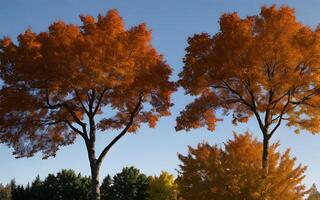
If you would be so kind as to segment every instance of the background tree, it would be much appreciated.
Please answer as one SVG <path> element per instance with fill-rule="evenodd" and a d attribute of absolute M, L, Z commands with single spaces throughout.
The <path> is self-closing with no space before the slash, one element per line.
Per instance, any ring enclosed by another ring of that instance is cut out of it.
<path fill-rule="evenodd" d="M 42 193 L 39 199 L 54 200 L 66 199 L 71 200 L 90 200 L 90 177 L 82 177 L 81 174 L 77 174 L 72 170 L 63 170 L 57 173 L 57 175 L 49 174 L 43 182 L 42 185 Z"/>
<path fill-rule="evenodd" d="M 11 190 L 10 185 L 5 185 L 5 186 L 1 184 L 0 185 L 0 199 L 3 200 L 11 200 Z"/>
<path fill-rule="evenodd" d="M 189 147 L 189 153 L 187 156 L 179 155 L 181 162 L 177 181 L 179 185 L 181 195 L 184 200 L 194 200 L 192 199 L 203 200 L 211 199 L 220 200 L 256 200 L 261 199 L 284 200 L 302 200 L 305 194 L 305 188 L 302 183 L 306 167 L 295 165 L 296 158 L 290 158 L 288 149 L 284 154 L 280 154 L 277 150 L 278 144 L 271 145 L 270 150 L 269 175 L 264 179 L 260 179 L 264 172 L 261 166 L 261 154 L 263 145 L 255 139 L 253 139 L 247 132 L 245 135 L 235 135 L 233 140 L 229 140 L 223 147 L 211 146 L 206 143 L 199 144 L 197 148 L 193 148 Z"/>
<path fill-rule="evenodd" d="M 147 190 L 149 185 L 147 175 L 143 174 L 137 169 L 133 167 L 124 167 L 120 173 L 116 174 L 113 178 L 112 184 L 110 188 L 110 192 L 108 196 L 110 200 L 128 200 L 126 199 L 135 200 L 144 200 L 148 197 Z"/>
<path fill-rule="evenodd" d="M 90 177 L 82 177 L 81 174 L 77 174 L 72 170 L 63 170 L 55 175 L 50 173 L 43 182 L 38 175 L 35 179 L 31 184 L 28 183 L 25 188 L 23 185 L 17 185 L 12 181 L 11 186 L 12 200 L 59 200 L 63 199 L 74 200 L 89 200 L 91 192 L 90 187 Z"/>
<path fill-rule="evenodd" d="M 174 176 L 170 174 L 167 172 L 163 171 L 160 175 L 159 177 L 155 176 L 153 176 L 149 177 L 149 187 L 147 192 L 149 195 L 148 200 L 178 200 L 178 186 L 176 182 L 175 181 Z"/>
<path fill-rule="evenodd" d="M 308 196 L 307 200 L 320 200 L 320 194 L 318 190 L 317 189 L 317 188 L 315 184 L 314 183 L 308 192 Z"/>
<path fill-rule="evenodd" d="M 85 143 L 91 168 L 92 188 L 93 200 L 100 199 L 99 182 L 99 172 L 102 161 L 113 145 L 128 132 L 136 132 L 142 123 L 149 123 L 149 127 L 154 127 L 159 118 L 170 114 L 169 109 L 171 105 L 170 96 L 176 87 L 169 80 L 171 69 L 153 47 L 151 43 L 151 32 L 144 23 L 126 30 L 122 19 L 117 11 L 111 9 L 106 16 L 99 15 L 97 20 L 90 16 L 81 16 L 82 25 L 66 24 L 62 21 L 54 22 L 46 32 L 35 33 L 30 29 L 19 35 L 17 44 L 13 43 L 10 38 L 5 38 L 0 41 L 0 75 L 3 85 L 0 92 L 0 141 L 14 148 L 14 153 L 17 157 L 30 156 L 39 151 L 43 152 L 44 157 L 54 156 L 59 147 L 73 143 L 77 135 L 81 136 Z M 113 130 L 121 130 L 105 147 L 100 153 L 96 153 L 96 134 L 98 130 L 102 131 Z"/>
<path fill-rule="evenodd" d="M 111 199 L 111 188 L 113 181 L 110 175 L 107 175 L 103 180 L 101 186 L 100 185 L 101 196 L 101 200 L 106 200 Z"/>
<path fill-rule="evenodd" d="M 29 187 L 28 189 L 28 185 L 25 189 L 23 185 L 19 185 L 11 184 L 11 199 L 14 200 L 31 200 L 30 198 Z"/>
<path fill-rule="evenodd" d="M 30 192 L 31 198 L 33 200 L 41 200 L 44 192 L 43 189 L 43 182 L 41 180 L 39 174 L 32 183 L 30 188 Z"/>
<path fill-rule="evenodd" d="M 267 175 L 268 169 L 268 151 L 269 141 L 280 125 L 285 121 L 288 126 L 296 127 L 297 132 L 303 129 L 317 134 L 320 129 L 319 122 L 320 114 L 319 81 L 320 51 L 320 28 L 313 30 L 308 26 L 304 26 L 296 20 L 294 9 L 284 6 L 278 9 L 274 6 L 269 7 L 262 7 L 259 15 L 246 17 L 242 19 L 235 13 L 223 14 L 220 19 L 220 31 L 212 36 L 206 33 L 196 34 L 188 40 L 189 45 L 186 49 L 183 71 L 179 74 L 180 78 L 179 83 L 185 89 L 186 93 L 197 97 L 194 102 L 188 105 L 177 119 L 176 130 L 197 128 L 206 126 L 209 130 L 213 131 L 217 121 L 221 120 L 216 115 L 216 110 L 222 110 L 224 114 L 232 113 L 234 124 L 245 122 L 252 116 L 256 118 L 263 136 L 263 154 L 262 165 Z"/>

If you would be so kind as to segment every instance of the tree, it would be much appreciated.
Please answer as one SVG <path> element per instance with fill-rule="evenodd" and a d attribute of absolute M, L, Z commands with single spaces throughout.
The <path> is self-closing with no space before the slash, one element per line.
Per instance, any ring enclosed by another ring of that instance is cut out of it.
<path fill-rule="evenodd" d="M 39 174 L 32 183 L 30 189 L 31 199 L 34 200 L 41 200 L 42 198 L 43 192 L 44 194 L 43 187 L 43 182 L 41 180 Z"/>
<path fill-rule="evenodd" d="M 11 190 L 10 185 L 3 186 L 5 185 L 0 184 L 0 199 L 3 200 L 11 200 Z"/>
<path fill-rule="evenodd" d="M 30 185 L 29 182 L 25 188 L 23 185 L 16 185 L 13 180 L 11 184 L 11 188 L 12 200 L 59 200 L 63 199 L 74 200 L 89 200 L 91 195 L 90 184 L 90 177 L 82 177 L 81 174 L 77 174 L 72 170 L 63 170 L 55 175 L 50 173 L 43 182 L 38 175 L 35 179 Z"/>
<path fill-rule="evenodd" d="M 149 177 L 149 188 L 147 192 L 149 195 L 148 200 L 178 200 L 178 186 L 173 176 L 167 172 L 165 172 L 165 171 L 161 173 L 159 177 L 155 176 L 153 176 Z"/>
<path fill-rule="evenodd" d="M 135 200 L 146 200 L 148 196 L 147 191 L 149 185 L 147 175 L 143 174 L 137 169 L 133 167 L 124 167 L 120 173 L 116 174 L 113 178 L 112 184 L 110 188 L 110 192 L 108 196 L 110 200 L 128 200 L 126 199 Z"/>
<path fill-rule="evenodd" d="M 110 175 L 107 175 L 103 180 L 101 186 L 100 185 L 101 196 L 101 200 L 107 200 L 111 198 L 111 188 L 113 181 Z"/>
<path fill-rule="evenodd" d="M 308 196 L 307 200 L 320 200 L 320 194 L 318 190 L 317 189 L 315 184 L 313 184 L 311 188 L 308 192 L 309 196 Z"/>
<path fill-rule="evenodd" d="M 65 199 L 72 200 L 90 200 L 90 178 L 86 177 L 82 177 L 81 174 L 77 174 L 72 170 L 63 170 L 60 172 L 56 174 L 58 175 L 49 174 L 43 182 L 42 185 L 42 193 L 38 199 L 55 200 Z"/>
<path fill-rule="evenodd" d="M 11 199 L 14 200 L 31 200 L 30 198 L 29 187 L 28 185 L 25 189 L 23 185 L 14 186 L 16 185 L 11 185 Z"/>
<path fill-rule="evenodd" d="M 224 114 L 232 113 L 234 124 L 247 122 L 250 117 L 255 117 L 263 136 L 263 154 L 262 165 L 267 175 L 269 141 L 284 120 L 288 126 L 296 127 L 296 133 L 303 129 L 317 134 L 320 129 L 319 123 L 320 113 L 319 83 L 320 45 L 320 28 L 313 29 L 300 23 L 296 19 L 294 9 L 284 6 L 278 9 L 274 6 L 268 7 L 263 6 L 259 15 L 246 17 L 242 19 L 235 13 L 223 14 L 220 19 L 220 31 L 211 37 L 208 33 L 197 34 L 187 40 L 189 45 L 186 49 L 183 71 L 179 75 L 179 84 L 185 89 L 186 93 L 197 97 L 194 102 L 188 105 L 177 119 L 176 130 L 189 130 L 193 128 L 206 127 L 213 132 L 216 122 L 221 120 L 216 115 L 216 110 L 222 110 Z"/>
<path fill-rule="evenodd" d="M 256 200 L 260 199 L 269 200 L 302 200 L 304 195 L 306 194 L 305 187 L 302 183 L 306 168 L 300 165 L 296 166 L 295 162 L 296 158 L 290 158 L 288 149 L 284 154 L 280 154 L 277 150 L 279 144 L 270 145 L 269 164 L 269 175 L 265 178 L 261 180 L 261 176 L 265 172 L 261 167 L 261 153 L 264 146 L 255 139 L 252 139 L 250 135 L 247 133 L 243 135 L 234 135 L 234 140 L 229 140 L 223 147 L 211 146 L 206 143 L 199 144 L 197 148 L 193 148 L 189 147 L 189 154 L 185 156 L 179 155 L 181 162 L 177 181 L 179 185 L 181 195 L 184 200 L 194 200 L 192 199 L 203 200 L 211 199 L 220 200 Z"/>
<path fill-rule="evenodd" d="M 122 19 L 116 10 L 110 10 L 106 16 L 99 15 L 97 20 L 90 16 L 81 16 L 82 25 L 66 24 L 62 21 L 54 22 L 46 32 L 35 33 L 30 29 L 18 36 L 18 44 L 13 43 L 10 38 L 5 38 L 0 41 L 0 75 L 3 85 L 0 92 L 0 141 L 14 148 L 14 154 L 18 157 L 26 157 L 31 156 L 42 150 L 44 158 L 55 155 L 60 146 L 72 144 L 77 136 L 81 136 L 85 143 L 91 168 L 92 188 L 93 200 L 100 199 L 99 182 L 99 170 L 103 160 L 113 145 L 128 132 L 136 132 L 142 123 L 148 123 L 150 127 L 154 127 L 159 118 L 170 114 L 169 109 L 172 104 L 170 100 L 171 93 L 175 90 L 175 83 L 168 81 L 172 70 L 165 62 L 162 55 L 158 54 L 151 42 L 151 32 L 144 23 L 126 30 Z M 96 131 L 111 131 L 120 130 L 118 134 L 102 149 L 101 153 L 96 154 Z"/>

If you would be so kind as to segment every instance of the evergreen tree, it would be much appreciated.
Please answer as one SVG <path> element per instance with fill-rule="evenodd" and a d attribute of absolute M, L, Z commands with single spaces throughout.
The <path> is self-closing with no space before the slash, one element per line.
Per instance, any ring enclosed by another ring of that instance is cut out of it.
<path fill-rule="evenodd" d="M 23 185 L 19 185 L 11 184 L 11 196 L 12 200 L 29 200 L 28 195 Z"/>
<path fill-rule="evenodd" d="M 39 174 L 32 183 L 31 185 L 30 192 L 32 200 L 41 200 L 42 193 L 43 191 L 42 186 L 43 184 L 39 176 Z"/>
<path fill-rule="evenodd" d="M 72 170 L 62 170 L 61 172 L 57 173 L 57 175 L 56 176 L 51 174 L 49 174 L 47 178 L 44 180 L 41 198 L 47 200 L 88 200 L 90 197 L 90 178 L 88 177 L 82 177 L 81 174 L 77 174 Z"/>
<path fill-rule="evenodd" d="M 147 190 L 149 186 L 148 180 L 147 176 L 143 174 L 137 169 L 133 167 L 126 167 L 122 169 L 122 171 L 114 176 L 112 185 L 110 187 L 110 192 L 107 196 L 110 198 L 107 200 L 144 200 L 148 197 Z"/>
<path fill-rule="evenodd" d="M 112 182 L 113 182 L 111 177 L 112 176 L 108 175 L 103 179 L 101 186 L 100 187 L 101 196 L 101 200 L 106 200 L 110 199 L 111 189 Z"/>

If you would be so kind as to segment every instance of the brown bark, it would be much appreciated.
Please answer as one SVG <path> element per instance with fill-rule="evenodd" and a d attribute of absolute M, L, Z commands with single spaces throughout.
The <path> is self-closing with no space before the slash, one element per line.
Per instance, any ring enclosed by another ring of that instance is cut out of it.
<path fill-rule="evenodd" d="M 93 200 L 100 200 L 100 194 L 99 173 L 101 164 L 104 158 L 113 145 L 125 135 L 132 124 L 135 116 L 139 111 L 139 109 L 141 105 L 142 99 L 142 95 L 140 94 L 139 100 L 136 106 L 132 112 L 130 113 L 130 117 L 129 121 L 125 127 L 120 133 L 120 134 L 113 139 L 103 150 L 100 155 L 96 158 L 95 146 L 96 138 L 96 127 L 94 119 L 94 114 L 96 111 L 92 112 L 93 105 L 93 101 L 88 100 L 90 101 L 89 108 L 89 116 L 88 114 L 89 119 L 90 133 L 89 131 L 90 138 L 86 141 L 85 139 L 89 158 L 91 171 L 91 193 L 92 191 L 91 198 Z M 93 100 L 93 95 L 92 98 Z"/>
<path fill-rule="evenodd" d="M 92 200 L 100 200 L 100 191 L 99 176 L 100 166 L 98 164 L 94 163 L 95 164 L 91 165 L 91 189 L 92 195 L 91 193 L 92 197 Z"/>
<path fill-rule="evenodd" d="M 265 178 L 268 174 L 269 163 L 268 161 L 269 145 L 269 139 L 268 137 L 264 137 L 263 140 L 263 148 L 262 161 L 262 165 L 264 172 L 264 176 Z"/>

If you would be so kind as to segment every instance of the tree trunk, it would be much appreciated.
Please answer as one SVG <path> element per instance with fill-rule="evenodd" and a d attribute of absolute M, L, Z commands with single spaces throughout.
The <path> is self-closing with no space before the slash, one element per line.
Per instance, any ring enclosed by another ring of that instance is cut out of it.
<path fill-rule="evenodd" d="M 99 175 L 100 167 L 95 163 L 94 162 L 91 166 L 91 186 L 92 198 L 90 199 L 95 200 L 100 200 L 100 192 Z"/>
<path fill-rule="evenodd" d="M 95 146 L 94 142 L 90 141 L 92 142 L 88 145 L 88 155 L 90 164 L 91 172 L 91 199 L 94 200 L 100 200 L 100 189 L 99 178 L 100 164 L 97 160 L 95 154 Z"/>
<path fill-rule="evenodd" d="M 266 137 L 264 137 L 263 140 L 263 150 L 262 161 L 262 165 L 264 172 L 264 176 L 266 177 L 268 173 L 269 164 L 268 159 L 269 143 L 269 139 Z"/>

